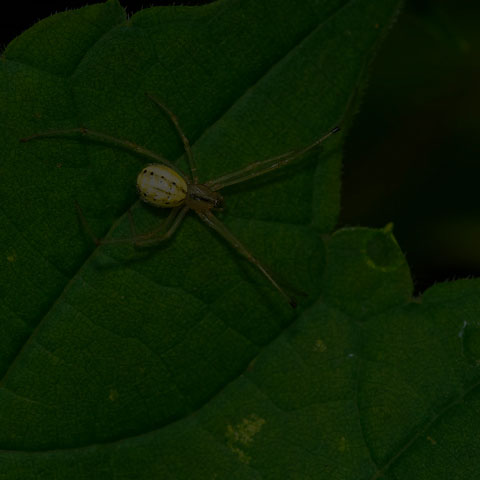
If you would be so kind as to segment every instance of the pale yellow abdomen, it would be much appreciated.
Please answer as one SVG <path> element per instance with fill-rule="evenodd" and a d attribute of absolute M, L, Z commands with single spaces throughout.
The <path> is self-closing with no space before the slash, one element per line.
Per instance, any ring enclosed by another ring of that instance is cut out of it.
<path fill-rule="evenodd" d="M 172 169 L 162 164 L 152 164 L 143 168 L 137 178 L 137 189 L 141 200 L 149 204 L 157 207 L 170 208 L 180 205 L 185 202 L 187 191 L 187 184 L 183 177 Z"/>

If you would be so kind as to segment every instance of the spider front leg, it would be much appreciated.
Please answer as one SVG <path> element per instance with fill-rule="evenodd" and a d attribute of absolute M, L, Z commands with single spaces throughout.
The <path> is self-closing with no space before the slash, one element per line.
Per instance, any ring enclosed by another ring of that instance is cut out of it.
<path fill-rule="evenodd" d="M 214 191 L 217 191 L 228 186 L 243 182 L 256 177 L 285 166 L 318 146 L 331 135 L 338 132 L 341 129 L 337 126 L 311 144 L 303 148 L 293 151 L 261 161 L 254 162 L 241 169 L 221 176 L 215 179 L 208 181 L 205 185 L 209 187 Z"/>
<path fill-rule="evenodd" d="M 226 240 L 230 243 L 232 247 L 236 250 L 256 267 L 260 270 L 260 271 L 270 282 L 288 302 L 294 309 L 297 305 L 296 300 L 285 292 L 285 291 L 261 262 L 249 252 L 245 246 L 237 239 L 229 229 L 208 210 L 203 211 L 196 211 L 196 212 L 204 222 L 222 236 Z"/>
<path fill-rule="evenodd" d="M 173 208 L 167 218 L 157 227 L 147 234 L 138 234 L 136 230 L 135 223 L 129 208 L 128 212 L 129 222 L 132 237 L 108 239 L 98 239 L 93 232 L 84 215 L 78 203 L 75 202 L 76 208 L 83 227 L 97 246 L 103 245 L 125 243 L 129 243 L 139 247 L 153 246 L 161 242 L 169 239 L 175 232 L 181 223 L 189 208 L 185 206 L 180 206 Z"/>
<path fill-rule="evenodd" d="M 76 135 L 76 136 L 80 135 L 106 144 L 111 144 L 149 159 L 162 164 L 166 165 L 183 176 L 186 176 L 181 170 L 161 155 L 154 152 L 128 140 L 120 139 L 107 134 L 89 129 L 85 127 L 79 127 L 75 128 L 53 130 L 37 133 L 19 140 L 24 143 L 37 139 L 53 137 L 62 137 Z"/>
<path fill-rule="evenodd" d="M 147 92 L 146 95 L 169 116 L 171 121 L 175 127 L 183 143 L 185 151 L 186 152 L 193 181 L 193 183 L 198 183 L 197 170 L 195 160 L 193 154 L 191 150 L 190 143 L 187 137 L 180 126 L 177 116 L 164 105 L 160 101 L 157 97 L 152 94 Z"/>

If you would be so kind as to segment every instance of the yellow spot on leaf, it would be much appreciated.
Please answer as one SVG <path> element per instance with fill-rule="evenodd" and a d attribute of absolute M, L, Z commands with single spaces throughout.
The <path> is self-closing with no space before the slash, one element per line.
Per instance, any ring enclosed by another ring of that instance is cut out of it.
<path fill-rule="evenodd" d="M 428 436 L 426 437 L 429 442 L 433 445 L 436 445 L 437 443 L 435 439 L 430 436 Z"/>
<path fill-rule="evenodd" d="M 249 464 L 251 460 L 251 457 L 248 455 L 242 450 L 240 448 L 229 445 L 229 446 L 233 453 L 234 453 L 237 455 L 239 459 L 242 463 Z"/>
<path fill-rule="evenodd" d="M 325 343 L 321 339 L 317 339 L 315 342 L 314 350 L 320 352 L 325 352 L 327 349 L 327 347 Z"/>
<path fill-rule="evenodd" d="M 346 448 L 346 441 L 345 437 L 342 436 L 339 440 L 338 449 L 341 453 L 345 452 Z"/>
<path fill-rule="evenodd" d="M 254 438 L 259 432 L 266 421 L 262 418 L 254 414 L 253 413 L 236 425 L 228 425 L 226 432 L 227 444 L 231 450 L 233 452 L 237 455 L 240 461 L 248 464 L 252 458 L 240 447 L 246 447 L 251 446 Z"/>
<path fill-rule="evenodd" d="M 111 389 L 109 395 L 109 400 L 112 401 L 112 402 L 117 400 L 119 395 L 117 390 L 115 389 Z"/>
<path fill-rule="evenodd" d="M 9 262 L 13 263 L 16 259 L 16 254 L 12 253 L 14 254 L 11 254 L 6 257 Z"/>

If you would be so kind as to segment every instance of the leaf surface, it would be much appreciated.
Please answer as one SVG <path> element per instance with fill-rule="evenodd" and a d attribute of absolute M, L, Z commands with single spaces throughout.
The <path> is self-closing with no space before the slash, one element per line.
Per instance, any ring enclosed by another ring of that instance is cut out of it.
<path fill-rule="evenodd" d="M 200 8 L 150 8 L 127 19 L 116 1 L 49 17 L 16 39 L 7 48 L 0 66 L 0 96 L 4 153 L 0 166 L 1 311 L 0 473 L 7 478 L 246 478 L 407 478 L 421 463 L 425 479 L 443 464 L 438 439 L 454 443 L 456 438 L 445 423 L 459 401 L 470 403 L 454 424 L 472 441 L 477 353 L 474 326 L 478 293 L 478 282 L 463 282 L 435 287 L 419 305 L 411 300 L 411 281 L 406 263 L 388 228 L 380 231 L 357 229 L 341 231 L 329 239 L 339 211 L 340 137 L 329 139 L 322 150 L 283 170 L 225 190 L 226 210 L 219 216 L 254 253 L 292 287 L 309 293 L 299 310 L 292 312 L 260 274 L 191 214 L 170 242 L 141 252 L 128 245 L 106 245 L 95 249 L 79 223 L 74 204 L 77 200 L 97 236 L 129 236 L 128 208 L 142 232 L 152 229 L 166 216 L 137 202 L 133 179 L 146 160 L 129 152 L 83 138 L 49 138 L 21 144 L 18 139 L 44 130 L 84 126 L 138 143 L 187 168 L 181 143 L 167 118 L 144 94 L 152 91 L 174 111 L 191 142 L 202 180 L 311 143 L 339 122 L 346 126 L 374 49 L 396 13 L 398 1 L 219 1 Z"/>

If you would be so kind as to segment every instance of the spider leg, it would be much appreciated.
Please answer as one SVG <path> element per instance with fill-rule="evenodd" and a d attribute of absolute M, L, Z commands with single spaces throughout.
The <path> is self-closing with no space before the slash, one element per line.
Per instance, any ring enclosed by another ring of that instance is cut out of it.
<path fill-rule="evenodd" d="M 187 155 L 188 160 L 192 177 L 194 183 L 198 183 L 197 170 L 196 163 L 191 150 L 190 143 L 187 137 L 180 126 L 177 116 L 171 111 L 163 104 L 162 104 L 158 98 L 151 93 L 147 92 L 146 95 L 159 107 L 169 116 L 171 121 L 175 127 L 183 143 L 185 151 Z"/>
<path fill-rule="evenodd" d="M 228 186 L 239 183 L 264 174 L 287 165 L 294 160 L 312 150 L 322 143 L 326 139 L 331 135 L 339 131 L 340 127 L 336 127 L 311 144 L 303 148 L 293 151 L 261 161 L 254 162 L 241 169 L 224 175 L 212 180 L 208 181 L 205 185 L 216 191 Z"/>
<path fill-rule="evenodd" d="M 158 227 L 149 233 L 147 234 L 139 235 L 134 238 L 136 247 L 148 247 L 156 245 L 171 238 L 182 222 L 189 209 L 189 207 L 185 205 L 174 208 L 165 221 Z M 163 230 L 163 233 L 159 234 L 157 233 Z"/>
<path fill-rule="evenodd" d="M 180 224 L 188 210 L 186 206 L 180 206 L 173 208 L 167 218 L 157 227 L 147 234 L 137 234 L 135 224 L 130 209 L 128 211 L 129 220 L 132 236 L 124 238 L 100 239 L 94 235 L 78 203 L 75 202 L 76 207 L 83 227 L 97 246 L 103 245 L 125 243 L 129 243 L 139 247 L 155 245 L 170 238 L 174 233 Z"/>
<path fill-rule="evenodd" d="M 95 131 L 84 127 L 77 127 L 77 128 L 53 130 L 37 133 L 19 140 L 22 142 L 27 142 L 35 139 L 53 137 L 57 137 L 75 135 L 80 135 L 108 144 L 113 144 L 119 147 L 155 161 L 155 162 L 164 164 L 171 168 L 185 178 L 185 174 L 177 167 L 161 155 L 154 152 L 128 140 L 119 139 L 104 133 Z"/>
<path fill-rule="evenodd" d="M 96 245 L 100 245 L 101 240 L 94 234 L 84 215 L 80 206 L 76 200 L 75 201 L 75 206 L 83 228 L 91 238 Z"/>
<path fill-rule="evenodd" d="M 231 244 L 231 246 L 247 259 L 250 262 L 257 267 L 260 271 L 271 283 L 288 302 L 294 309 L 297 305 L 295 299 L 289 295 L 284 290 L 275 279 L 261 263 L 258 259 L 251 254 L 247 249 L 233 234 L 229 229 L 208 210 L 204 211 L 196 211 L 196 212 L 204 222 L 222 236 L 227 241 Z"/>

